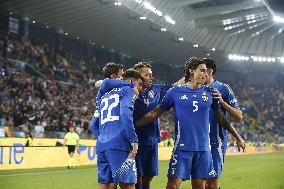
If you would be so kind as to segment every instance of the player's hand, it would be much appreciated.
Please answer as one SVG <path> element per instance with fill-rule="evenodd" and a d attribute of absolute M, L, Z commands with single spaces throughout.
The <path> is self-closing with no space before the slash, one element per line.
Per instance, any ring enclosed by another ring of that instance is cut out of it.
<path fill-rule="evenodd" d="M 221 94 L 218 90 L 219 89 L 214 88 L 216 89 L 213 89 L 213 94 L 215 99 L 216 99 L 221 103 L 224 101 Z"/>
<path fill-rule="evenodd" d="M 138 143 L 131 143 L 132 149 L 132 151 L 130 152 L 128 157 L 132 159 L 135 159 L 135 157 L 138 151 Z"/>
<path fill-rule="evenodd" d="M 236 143 L 238 148 L 238 152 L 241 152 L 241 148 L 244 153 L 245 151 L 246 145 L 244 140 L 242 138 L 241 140 L 237 140 L 237 142 Z"/>

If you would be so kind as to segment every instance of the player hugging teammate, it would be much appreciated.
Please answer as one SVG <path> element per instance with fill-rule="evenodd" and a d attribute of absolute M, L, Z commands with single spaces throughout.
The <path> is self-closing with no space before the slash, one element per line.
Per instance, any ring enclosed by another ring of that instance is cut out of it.
<path fill-rule="evenodd" d="M 158 175 L 158 145 L 160 138 L 158 119 L 164 112 L 172 108 L 175 119 L 175 143 L 169 165 L 167 189 L 177 189 L 182 181 L 192 179 L 192 189 L 211 189 L 220 187 L 218 181 L 220 177 L 226 151 L 227 135 L 226 131 L 230 132 L 236 139 L 239 148 L 245 149 L 245 142 L 226 118 L 226 112 L 230 114 L 239 122 L 242 118 L 242 114 L 232 91 L 228 85 L 214 80 L 216 69 L 215 61 L 208 59 L 189 58 L 184 67 L 184 78 L 173 84 L 153 84 L 152 66 L 146 62 L 140 62 L 127 72 L 135 72 L 135 76 L 129 77 L 124 76 L 125 81 L 113 79 L 105 79 L 102 83 L 99 92 L 97 111 L 91 123 L 91 128 L 98 142 L 98 170 L 100 189 L 115 188 L 118 182 L 123 189 L 149 189 L 152 178 Z M 111 145 L 102 146 L 112 140 Z M 118 150 L 111 146 L 121 146 Z M 100 178 L 108 178 L 107 181 Z M 123 155 L 119 150 L 124 151 Z"/>

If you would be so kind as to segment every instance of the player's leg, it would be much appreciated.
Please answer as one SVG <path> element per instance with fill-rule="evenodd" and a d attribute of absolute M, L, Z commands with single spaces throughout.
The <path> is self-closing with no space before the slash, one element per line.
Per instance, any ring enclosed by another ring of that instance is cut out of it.
<path fill-rule="evenodd" d="M 152 181 L 153 177 L 147 176 L 141 176 L 143 177 L 138 177 L 137 180 L 137 182 L 135 186 L 136 189 L 150 189 L 150 182 Z"/>
<path fill-rule="evenodd" d="M 151 145 L 139 146 L 139 149 L 136 157 L 137 173 L 138 177 L 136 187 L 136 189 L 150 189 L 150 184 L 154 176 L 157 176 L 159 171 L 158 170 L 159 165 L 158 164 L 158 144 L 154 144 L 156 145 Z"/>
<path fill-rule="evenodd" d="M 140 189 L 150 189 L 150 182 L 152 181 L 153 177 L 154 176 L 143 176 L 142 179 L 142 188 Z"/>
<path fill-rule="evenodd" d="M 109 163 L 105 154 L 105 152 L 97 152 L 97 159 L 98 177 L 99 189 L 115 189 L 116 187 L 116 186 L 113 182 L 112 174 L 111 169 Z"/>
<path fill-rule="evenodd" d="M 206 180 L 207 179 L 192 179 L 192 189 L 204 189 L 205 188 Z"/>
<path fill-rule="evenodd" d="M 219 180 L 217 179 L 208 179 L 206 182 L 206 189 L 218 189 L 219 184 Z"/>
<path fill-rule="evenodd" d="M 191 164 L 192 158 L 192 154 L 191 152 L 181 151 L 177 149 L 176 151 L 174 148 L 172 155 L 169 165 L 168 173 L 167 177 L 168 175 L 167 189 L 178 189 L 182 181 L 189 180 L 190 180 Z"/>
<path fill-rule="evenodd" d="M 215 170 L 214 170 L 212 158 L 211 151 L 200 151 L 202 152 L 195 151 L 197 152 L 193 152 L 192 166 L 192 170 L 191 174 L 192 178 L 192 189 L 204 189 L 206 184 L 206 180 L 209 179 L 215 178 L 216 174 Z"/>
<path fill-rule="evenodd" d="M 166 189 L 178 189 L 181 183 L 182 183 L 182 179 L 180 178 L 172 177 L 168 177 L 168 179 Z"/>
<path fill-rule="evenodd" d="M 135 188 L 138 189 L 142 189 L 143 178 L 142 180 L 142 178 L 145 174 L 144 172 L 146 171 L 145 167 L 145 163 L 143 163 L 147 161 L 147 154 L 146 149 L 147 151 L 147 146 L 145 146 L 139 145 L 138 151 L 136 157 L 135 156 L 137 171 L 137 183 L 135 184 Z"/>
<path fill-rule="evenodd" d="M 75 161 L 74 157 L 75 147 L 74 145 L 68 145 L 68 152 L 69 156 L 68 165 L 68 169 L 73 167 Z"/>
<path fill-rule="evenodd" d="M 135 189 L 135 184 L 129 184 L 123 183 L 119 183 L 120 188 L 123 189 Z"/>
<path fill-rule="evenodd" d="M 225 150 L 221 147 L 220 146 L 218 147 L 211 146 L 211 151 L 213 162 L 213 166 L 216 174 L 214 178 L 210 179 L 207 180 L 206 185 L 206 189 L 218 189 L 219 187 L 219 179 L 221 176 L 222 169 L 223 167 Z"/>
<path fill-rule="evenodd" d="M 113 183 L 109 183 L 107 184 L 99 184 L 99 189 L 115 189 L 116 187 L 117 186 Z"/>

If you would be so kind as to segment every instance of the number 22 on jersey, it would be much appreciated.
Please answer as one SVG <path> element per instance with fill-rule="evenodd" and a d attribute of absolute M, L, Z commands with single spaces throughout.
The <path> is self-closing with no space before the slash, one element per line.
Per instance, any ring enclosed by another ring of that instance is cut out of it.
<path fill-rule="evenodd" d="M 112 111 L 112 109 L 118 106 L 119 102 L 119 96 L 118 94 L 114 94 L 106 98 L 102 99 L 100 104 L 104 106 L 101 109 L 101 115 L 100 119 L 101 121 L 101 125 L 105 124 L 106 122 L 110 122 L 114 121 L 119 120 L 119 116 L 117 116 L 111 115 Z M 109 103 L 113 98 L 115 102 Z"/>

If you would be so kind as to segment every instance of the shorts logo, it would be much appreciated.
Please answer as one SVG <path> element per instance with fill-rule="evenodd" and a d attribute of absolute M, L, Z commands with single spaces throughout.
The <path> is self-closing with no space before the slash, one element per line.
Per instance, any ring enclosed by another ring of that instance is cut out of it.
<path fill-rule="evenodd" d="M 214 169 L 209 173 L 209 176 L 216 176 L 216 173 Z"/>

